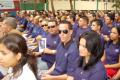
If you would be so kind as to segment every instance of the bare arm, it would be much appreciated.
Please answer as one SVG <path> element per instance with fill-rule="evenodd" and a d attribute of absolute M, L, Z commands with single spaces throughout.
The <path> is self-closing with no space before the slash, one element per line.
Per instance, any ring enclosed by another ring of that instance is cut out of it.
<path fill-rule="evenodd" d="M 49 74 L 53 71 L 55 67 L 55 62 L 52 67 L 47 71 L 47 74 Z"/>
<path fill-rule="evenodd" d="M 104 66 L 107 68 L 120 68 L 120 54 L 119 56 L 119 62 L 115 64 L 108 64 Z"/>
<path fill-rule="evenodd" d="M 104 62 L 106 57 L 105 52 L 104 50 L 104 53 L 101 59 L 102 62 Z"/>
<path fill-rule="evenodd" d="M 44 51 L 44 53 L 49 54 L 55 54 L 56 52 L 56 50 L 48 49 L 50 48 L 45 48 Z"/>
<path fill-rule="evenodd" d="M 67 80 L 73 80 L 75 79 L 71 76 L 69 76 L 68 75 Z"/>

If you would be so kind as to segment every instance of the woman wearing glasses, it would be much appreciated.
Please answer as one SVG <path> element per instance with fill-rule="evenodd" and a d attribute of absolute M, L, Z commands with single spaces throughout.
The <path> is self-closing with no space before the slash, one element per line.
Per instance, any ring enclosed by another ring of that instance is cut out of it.
<path fill-rule="evenodd" d="M 73 77 L 68 77 L 68 79 L 66 80 L 107 80 L 107 78 L 104 65 L 102 64 L 101 59 L 100 61 L 103 51 L 103 47 L 100 43 L 100 37 L 96 32 L 92 31 L 90 32 L 86 32 L 82 34 L 79 40 L 79 54 L 82 58 L 81 57 L 78 61 L 78 68 L 72 73 L 68 75 L 70 75 Z"/>
<path fill-rule="evenodd" d="M 1 64 L 4 68 L 5 67 L 9 68 L 8 73 L 2 80 L 37 80 L 36 77 L 37 73 L 36 68 L 37 70 L 35 62 L 36 61 L 34 57 L 34 56 L 27 54 L 27 47 L 25 39 L 20 35 L 13 33 L 14 34 L 9 34 L 0 39 L 0 66 Z"/>

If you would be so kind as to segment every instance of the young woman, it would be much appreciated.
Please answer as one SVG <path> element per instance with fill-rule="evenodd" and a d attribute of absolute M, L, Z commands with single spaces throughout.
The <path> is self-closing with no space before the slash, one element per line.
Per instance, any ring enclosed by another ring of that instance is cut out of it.
<path fill-rule="evenodd" d="M 104 65 L 102 64 L 101 60 L 100 60 L 103 54 L 103 47 L 100 42 L 100 36 L 98 35 L 99 34 L 93 31 L 89 32 L 86 32 L 81 35 L 79 42 L 79 53 L 81 57 L 78 64 L 78 68 L 72 73 L 68 75 L 72 76 L 73 77 L 68 77 L 68 80 L 99 80 L 97 79 L 102 80 L 107 80 L 107 78 Z"/>
<path fill-rule="evenodd" d="M 36 69 L 37 69 L 36 67 L 35 60 L 34 56 L 28 54 L 27 51 L 27 45 L 25 40 L 22 36 L 18 34 L 12 33 L 13 34 L 9 34 L 5 36 L 0 39 L 0 66 L 1 64 L 4 68 L 5 67 L 9 68 L 8 73 L 2 80 L 37 80 L 36 77 L 37 72 Z"/>
<path fill-rule="evenodd" d="M 116 75 L 116 72 L 117 74 L 119 67 L 120 69 L 120 27 L 113 27 L 111 30 L 110 36 L 110 40 L 106 43 L 105 47 L 105 51 L 103 52 L 105 52 L 103 58 L 104 64 L 105 62 L 105 66 L 107 73 L 107 75 L 111 78 Z"/>
<path fill-rule="evenodd" d="M 105 41 L 103 35 L 101 33 L 101 29 L 103 25 L 103 24 L 102 20 L 98 19 L 96 19 L 92 21 L 91 30 L 95 31 L 96 32 L 100 35 L 101 43 L 103 46 L 104 48 Z"/>

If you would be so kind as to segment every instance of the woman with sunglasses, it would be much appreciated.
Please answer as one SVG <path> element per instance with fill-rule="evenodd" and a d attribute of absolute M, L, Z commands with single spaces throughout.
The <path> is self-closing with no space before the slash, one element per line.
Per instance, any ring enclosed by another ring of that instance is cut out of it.
<path fill-rule="evenodd" d="M 79 54 L 81 58 L 78 60 L 78 68 L 76 68 L 76 70 L 72 73 L 68 75 L 72 76 L 73 77 L 68 77 L 68 79 L 66 80 L 107 80 L 106 71 L 105 73 L 105 68 L 101 61 L 101 57 L 103 54 L 102 55 L 103 51 L 103 47 L 100 42 L 100 37 L 96 32 L 92 31 L 90 32 L 86 32 L 82 34 L 79 40 Z"/>
<path fill-rule="evenodd" d="M 5 67 L 9 68 L 8 73 L 2 80 L 37 80 L 36 76 L 37 74 L 36 60 L 34 56 L 28 54 L 27 52 L 28 48 L 27 50 L 27 45 L 25 39 L 20 35 L 13 33 L 11 34 L 9 34 L 5 36 L 0 39 L 0 66 L 1 64 L 4 68 Z"/>

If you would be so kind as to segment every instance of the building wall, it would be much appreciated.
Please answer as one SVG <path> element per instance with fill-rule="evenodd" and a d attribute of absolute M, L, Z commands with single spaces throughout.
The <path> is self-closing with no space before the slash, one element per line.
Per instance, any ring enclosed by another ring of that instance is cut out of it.
<path fill-rule="evenodd" d="M 97 0 L 93 1 L 92 0 L 90 1 L 86 1 L 76 0 L 75 3 L 75 9 L 78 10 L 97 10 Z M 54 6 L 55 10 L 70 10 L 70 7 L 69 0 L 53 0 L 54 2 Z M 114 4 L 111 0 L 111 2 L 107 2 L 107 5 L 106 2 L 105 3 L 103 0 L 99 2 L 98 7 L 99 10 L 107 10 L 105 9 L 110 10 L 115 10 L 115 8 L 112 8 L 113 3 Z M 49 2 L 49 10 L 51 10 L 51 6 L 50 1 L 52 0 L 48 0 Z M 73 4 L 73 6 L 74 6 L 74 5 Z"/>

